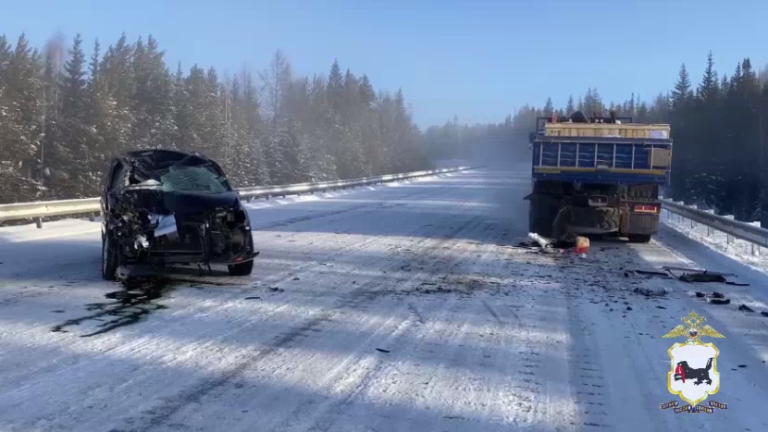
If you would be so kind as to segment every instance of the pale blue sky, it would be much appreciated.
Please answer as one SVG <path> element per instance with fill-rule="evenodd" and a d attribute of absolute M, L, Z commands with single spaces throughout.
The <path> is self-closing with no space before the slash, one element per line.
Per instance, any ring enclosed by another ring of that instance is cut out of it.
<path fill-rule="evenodd" d="M 395 90 L 400 86 L 413 109 L 415 120 L 422 126 L 441 123 L 456 114 L 462 122 L 502 121 L 504 116 L 525 103 L 542 105 L 549 95 L 557 105 L 564 105 L 570 92 L 577 96 L 593 85 L 608 100 L 627 100 L 633 91 L 647 99 L 672 86 L 681 62 L 685 62 L 697 82 L 709 51 L 713 51 L 718 70 L 730 74 L 741 57 L 750 56 L 758 68 L 766 63 L 768 1 L 650 0 L 641 1 L 563 0 L 519 1 L 393 0 L 385 1 L 343 0 L 311 1 L 282 0 L 262 1 L 134 0 L 121 2 L 102 0 L 28 0 L 5 3 L 0 9 L 0 32 L 14 39 L 23 31 L 38 46 L 59 29 L 69 38 L 82 32 L 88 51 L 97 36 L 104 46 L 113 43 L 124 30 L 130 39 L 153 34 L 166 51 L 169 64 L 214 66 L 222 73 L 237 70 L 242 63 L 261 69 L 276 48 L 284 50 L 298 74 L 327 73 L 334 58 L 358 75 L 366 72 L 377 89 Z"/>

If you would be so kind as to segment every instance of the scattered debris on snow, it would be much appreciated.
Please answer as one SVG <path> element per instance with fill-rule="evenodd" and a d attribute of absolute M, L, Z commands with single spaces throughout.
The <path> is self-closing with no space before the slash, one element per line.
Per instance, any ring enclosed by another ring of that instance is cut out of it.
<path fill-rule="evenodd" d="M 636 287 L 633 292 L 636 294 L 640 294 L 649 297 L 662 297 L 669 293 L 665 288 L 661 287 L 654 289 L 648 288 L 644 288 Z"/>
<path fill-rule="evenodd" d="M 730 304 L 730 299 L 712 298 L 710 300 L 709 298 L 709 303 L 719 305 L 726 305 Z"/>
<path fill-rule="evenodd" d="M 543 237 L 536 233 L 529 233 L 528 236 L 534 246 L 537 246 L 543 248 L 550 248 L 554 242 L 553 240 Z"/>
<path fill-rule="evenodd" d="M 686 273 L 679 276 L 678 279 L 681 281 L 691 283 L 709 283 L 713 282 L 718 283 L 725 283 L 726 279 L 722 275 L 716 274 L 710 274 L 705 272 L 703 273 Z"/>
<path fill-rule="evenodd" d="M 744 304 L 741 304 L 738 309 L 741 311 L 745 312 L 749 312 L 751 313 L 755 312 L 753 309 L 748 306 Z"/>
<path fill-rule="evenodd" d="M 628 270 L 624 272 L 624 277 L 650 276 L 652 277 L 657 276 L 666 279 L 670 279 L 672 278 L 669 274 L 662 272 L 650 270 Z"/>

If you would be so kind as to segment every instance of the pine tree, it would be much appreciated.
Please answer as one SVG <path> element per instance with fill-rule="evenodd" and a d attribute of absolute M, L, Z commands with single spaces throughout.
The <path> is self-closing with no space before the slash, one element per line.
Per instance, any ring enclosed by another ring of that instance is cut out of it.
<path fill-rule="evenodd" d="M 554 108 L 552 100 L 549 96 L 544 106 L 543 111 L 544 116 L 551 117 L 554 113 Z"/>
<path fill-rule="evenodd" d="M 572 95 L 569 95 L 568 101 L 565 110 L 566 115 L 570 116 L 576 109 L 574 104 L 574 100 Z"/>
<path fill-rule="evenodd" d="M 135 77 L 135 88 L 133 94 L 133 109 L 135 113 L 135 121 L 132 132 L 132 142 L 135 147 L 142 148 L 170 148 L 173 144 L 176 133 L 174 106 L 172 100 L 173 84 L 171 75 L 167 68 L 163 59 L 164 53 L 160 51 L 156 40 L 150 35 L 145 46 L 141 39 L 137 42 L 133 58 L 133 73 Z"/>
<path fill-rule="evenodd" d="M 583 104 L 580 100 L 580 105 L 583 105 L 581 109 L 587 116 L 597 115 L 598 117 L 604 113 L 605 109 L 602 99 L 597 90 L 598 89 L 589 88 L 583 99 Z"/>
<path fill-rule="evenodd" d="M 62 104 L 61 109 L 61 114 L 58 125 L 59 133 L 58 139 L 54 147 L 56 156 L 55 163 L 57 171 L 69 172 L 70 176 L 61 176 L 70 180 L 66 186 L 59 184 L 60 189 L 68 195 L 88 197 L 98 193 L 98 184 L 101 178 L 95 177 L 89 169 L 92 164 L 92 155 L 89 147 L 88 108 L 88 100 L 85 73 L 86 58 L 82 48 L 82 39 L 79 34 L 75 38 L 72 47 L 69 51 L 69 59 L 65 64 L 59 83 Z"/>
<path fill-rule="evenodd" d="M 641 101 L 638 106 L 636 112 L 636 117 L 635 121 L 638 123 L 649 123 L 649 110 L 645 101 Z"/>
<path fill-rule="evenodd" d="M 672 104 L 673 108 L 682 108 L 689 102 L 692 96 L 691 91 L 691 83 L 685 64 L 682 64 L 679 73 L 678 80 L 672 93 Z"/>
<path fill-rule="evenodd" d="M 707 59 L 707 66 L 703 75 L 701 83 L 699 84 L 698 91 L 699 98 L 706 104 L 711 104 L 719 98 L 720 94 L 718 75 L 714 68 L 714 62 L 711 50 Z"/>
<path fill-rule="evenodd" d="M 680 68 L 677 81 L 671 95 L 671 113 L 670 120 L 673 136 L 676 140 L 676 146 L 673 152 L 673 164 L 678 175 L 672 180 L 672 198 L 680 199 L 684 197 L 690 199 L 690 196 L 686 193 L 689 186 L 688 181 L 695 171 L 694 153 L 688 146 L 692 145 L 692 135 L 695 131 L 695 127 L 691 121 L 691 115 L 690 110 L 692 99 L 691 84 L 687 70 L 684 64 Z"/>
<path fill-rule="evenodd" d="M 247 70 L 243 70 L 242 77 L 243 88 L 242 109 L 244 122 L 246 126 L 246 141 L 247 147 L 246 152 L 250 155 L 251 161 L 249 172 L 250 172 L 250 181 L 256 185 L 263 185 L 270 184 L 269 172 L 267 166 L 263 143 L 263 126 L 260 111 L 260 105 L 256 94 L 257 92 L 251 73 Z"/>
<path fill-rule="evenodd" d="M 266 140 L 265 153 L 270 179 L 273 183 L 282 181 L 293 177 L 294 170 L 291 165 L 291 161 L 298 158 L 290 153 L 297 148 L 294 144 L 295 137 L 293 127 L 288 123 L 289 117 L 283 105 L 286 101 L 286 94 L 292 81 L 292 69 L 287 59 L 281 51 L 276 50 L 268 67 L 260 75 L 262 83 L 263 108 L 270 120 Z"/>
<path fill-rule="evenodd" d="M 328 96 L 329 106 L 335 114 L 340 114 L 342 109 L 343 101 L 343 77 L 337 60 L 335 60 L 331 68 L 326 89 Z"/>
<path fill-rule="evenodd" d="M 362 105 L 366 108 L 370 108 L 372 104 L 375 100 L 376 95 L 367 75 L 363 74 L 360 79 L 359 88 L 359 99 Z"/>
<path fill-rule="evenodd" d="M 12 202 L 29 193 L 39 193 L 40 189 L 33 178 L 35 164 L 35 156 L 39 150 L 44 131 L 41 119 L 43 109 L 42 98 L 43 84 L 41 79 L 40 56 L 37 50 L 30 49 L 26 36 L 21 34 L 13 51 L 5 44 L 6 48 L 0 47 L 0 56 L 7 58 L 6 63 L 0 97 L 0 143 L 0 199 Z"/>

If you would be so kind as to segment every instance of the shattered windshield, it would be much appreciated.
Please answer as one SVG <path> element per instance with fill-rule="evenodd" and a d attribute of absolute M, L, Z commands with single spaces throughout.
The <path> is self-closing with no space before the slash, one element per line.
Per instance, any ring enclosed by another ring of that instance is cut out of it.
<path fill-rule="evenodd" d="M 160 176 L 160 180 L 162 183 L 162 190 L 165 192 L 185 192 L 208 193 L 221 193 L 225 192 L 229 189 L 222 183 L 222 179 L 214 173 L 205 167 L 193 166 L 176 166 L 171 168 L 168 172 Z"/>

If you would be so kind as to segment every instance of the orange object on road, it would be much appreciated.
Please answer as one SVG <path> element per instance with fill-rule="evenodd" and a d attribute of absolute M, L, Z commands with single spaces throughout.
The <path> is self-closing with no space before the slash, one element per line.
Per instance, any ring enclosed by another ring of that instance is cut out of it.
<path fill-rule="evenodd" d="M 588 253 L 590 245 L 589 239 L 585 237 L 580 236 L 576 236 L 576 245 L 574 251 L 575 253 L 580 254 L 584 254 Z"/>

